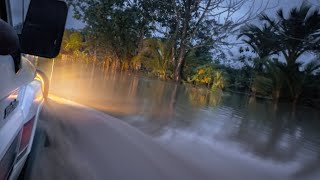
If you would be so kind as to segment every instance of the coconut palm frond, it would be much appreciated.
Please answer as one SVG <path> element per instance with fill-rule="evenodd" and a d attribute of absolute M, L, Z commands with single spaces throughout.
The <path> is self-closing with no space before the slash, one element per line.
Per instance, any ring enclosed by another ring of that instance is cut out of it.
<path fill-rule="evenodd" d="M 252 48 L 258 55 L 261 59 L 263 59 L 271 55 L 276 54 L 279 52 L 280 47 L 278 46 L 279 44 L 278 39 L 273 27 L 269 25 L 265 25 L 261 28 L 255 25 L 249 25 L 245 27 L 244 27 L 241 32 L 238 38 L 242 37 L 246 37 L 242 40 L 244 42 Z"/>
<path fill-rule="evenodd" d="M 306 64 L 304 68 L 304 72 L 308 74 L 306 75 L 309 75 L 320 69 L 320 61 L 318 59 L 314 59 L 316 60 L 313 60 Z"/>

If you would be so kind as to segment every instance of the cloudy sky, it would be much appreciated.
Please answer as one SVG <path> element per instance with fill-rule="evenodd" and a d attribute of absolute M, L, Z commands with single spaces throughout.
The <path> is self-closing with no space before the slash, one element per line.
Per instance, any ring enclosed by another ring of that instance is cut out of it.
<path fill-rule="evenodd" d="M 265 12 L 269 14 L 273 14 L 280 8 L 282 8 L 286 14 L 291 9 L 294 7 L 300 6 L 304 1 L 309 3 L 315 7 L 319 8 L 320 6 L 320 0 L 270 0 L 270 7 L 276 7 L 266 11 L 268 12 Z M 262 1 L 266 1 L 264 0 L 259 0 Z"/>
<path fill-rule="evenodd" d="M 80 29 L 84 27 L 86 25 L 80 21 L 74 19 L 73 16 L 74 15 L 73 8 L 71 7 L 69 7 L 68 20 L 67 18 L 66 28 L 70 29 L 71 28 Z"/>
<path fill-rule="evenodd" d="M 248 0 L 247 4 L 237 12 L 234 18 L 240 17 L 245 13 L 249 10 L 248 9 L 254 5 L 254 7 L 257 12 L 261 12 L 261 10 L 267 8 L 266 13 L 270 15 L 271 15 L 275 14 L 276 10 L 280 8 L 283 8 L 285 12 L 288 12 L 292 7 L 299 6 L 303 1 L 307 1 L 312 4 L 316 7 L 320 7 L 320 0 Z M 9 0 L 11 4 L 11 9 L 12 11 L 14 24 L 16 24 L 21 21 L 22 13 L 21 9 L 22 5 L 22 0 Z M 67 24 L 67 28 L 78 28 L 76 29 L 82 28 L 86 25 L 80 21 L 74 19 L 73 16 L 73 9 L 71 8 L 70 7 L 69 12 Z M 29 4 L 30 0 L 24 0 L 25 8 L 26 9 L 27 9 Z M 27 10 L 25 10 L 25 14 L 26 12 Z"/>
<path fill-rule="evenodd" d="M 235 15 L 239 17 L 240 17 L 245 13 L 247 12 L 249 8 L 253 5 L 255 6 L 255 10 L 261 12 L 261 10 L 266 8 L 268 9 L 264 12 L 270 15 L 272 15 L 276 13 L 276 12 L 279 8 L 283 8 L 285 12 L 287 12 L 292 8 L 301 5 L 302 1 L 307 1 L 312 4 L 316 7 L 320 7 L 320 0 L 268 0 L 248 0 L 248 3 Z M 67 28 L 83 28 L 85 24 L 72 18 L 73 14 L 73 12 L 72 8 L 70 8 L 69 15 L 67 23 Z"/>
<path fill-rule="evenodd" d="M 300 6 L 304 1 L 306 1 L 313 5 L 316 8 L 320 8 L 320 0 L 247 0 L 248 2 L 232 17 L 235 19 L 242 17 L 252 6 L 255 12 L 260 12 L 265 9 L 264 13 L 268 14 L 270 16 L 275 16 L 276 12 L 279 8 L 282 8 L 286 14 L 294 7 Z M 11 4 L 11 8 L 13 20 L 13 24 L 15 25 L 21 22 L 22 18 L 22 0 L 9 0 Z M 66 28 L 70 28 L 81 29 L 86 25 L 84 23 L 73 18 L 74 13 L 72 7 L 70 7 L 67 21 Z M 312 59 L 312 55 L 305 55 L 300 58 L 301 61 L 305 62 Z M 234 55 L 236 58 L 238 51 L 239 47 L 234 47 L 229 49 Z M 25 13 L 26 13 L 30 0 L 24 0 L 25 8 Z M 231 40 L 236 41 L 236 37 Z M 252 22 L 255 23 L 254 19 Z"/>

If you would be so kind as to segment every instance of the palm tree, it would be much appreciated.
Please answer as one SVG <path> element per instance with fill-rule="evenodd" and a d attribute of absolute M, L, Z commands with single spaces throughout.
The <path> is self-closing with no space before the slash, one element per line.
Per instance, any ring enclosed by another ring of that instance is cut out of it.
<path fill-rule="evenodd" d="M 272 93 L 273 97 L 276 102 L 279 100 L 283 86 L 284 86 L 287 78 L 286 71 L 285 73 L 286 66 L 284 63 L 277 61 L 279 60 L 275 60 L 273 61 L 269 61 L 266 65 L 266 67 L 267 73 L 268 71 L 273 82 L 273 89 Z"/>
<path fill-rule="evenodd" d="M 280 48 L 279 50 L 284 56 L 288 66 L 298 68 L 294 66 L 297 60 L 300 56 L 306 52 L 314 51 L 319 46 L 320 40 L 319 36 L 320 24 L 320 13 L 318 9 L 312 11 L 312 7 L 307 3 L 303 3 L 300 8 L 293 8 L 289 14 L 286 18 L 282 9 L 278 10 L 277 15 L 276 21 L 265 14 L 261 15 L 260 19 L 268 24 L 268 25 L 273 27 L 279 41 Z"/>
<path fill-rule="evenodd" d="M 281 91 L 287 79 L 286 68 L 286 64 L 282 63 L 277 60 L 269 60 L 264 63 L 265 68 L 265 72 L 260 74 L 256 76 L 253 82 L 252 88 L 253 92 L 255 92 L 259 93 L 263 95 L 268 95 L 272 94 L 273 100 L 277 103 L 279 99 L 281 94 Z"/>
<path fill-rule="evenodd" d="M 305 64 L 303 71 L 296 71 L 291 68 L 289 68 L 287 73 L 288 75 L 287 81 L 288 83 L 288 87 L 290 91 L 293 102 L 294 102 L 295 105 L 299 99 L 300 96 L 305 89 L 315 85 L 315 82 L 313 82 L 312 77 L 312 75 L 320 69 L 320 64 L 319 60 L 315 59 L 309 62 L 310 63 Z"/>
<path fill-rule="evenodd" d="M 241 33 L 238 37 L 238 38 L 245 37 L 241 40 L 243 41 L 253 49 L 254 51 L 258 56 L 258 58 L 254 58 L 254 68 L 255 72 L 253 75 L 261 73 L 263 70 L 263 66 L 270 56 L 278 53 L 279 51 L 279 44 L 278 39 L 273 27 L 269 25 L 265 24 L 264 24 L 262 28 L 259 27 L 255 25 L 248 25 L 243 27 L 241 31 Z M 260 82 L 265 82 L 266 79 L 261 77 L 251 78 L 252 79 L 256 79 L 251 83 L 255 83 L 256 87 L 257 87 L 263 84 L 258 85 L 257 81 L 258 79 L 263 80 Z M 253 88 L 254 91 L 258 91 L 262 92 L 262 89 L 258 89 L 254 89 L 255 87 L 251 87 Z M 266 93 L 265 91 L 263 94 Z M 267 88 L 262 88 L 265 89 Z"/>
<path fill-rule="evenodd" d="M 279 50 L 279 45 L 278 47 L 279 42 L 276 40 L 278 39 L 276 33 L 275 35 L 274 29 L 271 25 L 263 24 L 265 25 L 261 28 L 255 25 L 248 25 L 242 28 L 241 32 L 238 38 L 245 37 L 244 39 L 241 39 L 247 44 L 256 52 L 260 59 L 264 59 L 264 60 L 271 55 L 276 54 L 277 54 Z"/>
<path fill-rule="evenodd" d="M 171 49 L 171 43 L 169 40 L 153 39 L 145 39 L 143 45 L 144 43 L 144 46 L 138 55 L 133 58 L 133 62 L 135 66 L 141 64 L 162 78 L 166 79 L 167 75 L 172 52 Z"/>

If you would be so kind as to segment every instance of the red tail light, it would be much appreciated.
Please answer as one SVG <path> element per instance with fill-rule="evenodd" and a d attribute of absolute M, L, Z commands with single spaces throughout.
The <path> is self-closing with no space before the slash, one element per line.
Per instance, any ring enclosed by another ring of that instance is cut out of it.
<path fill-rule="evenodd" d="M 24 125 L 22 130 L 22 134 L 20 143 L 19 152 L 20 153 L 27 147 L 30 141 L 33 129 L 35 118 L 34 116 L 32 119 L 25 124 Z"/>

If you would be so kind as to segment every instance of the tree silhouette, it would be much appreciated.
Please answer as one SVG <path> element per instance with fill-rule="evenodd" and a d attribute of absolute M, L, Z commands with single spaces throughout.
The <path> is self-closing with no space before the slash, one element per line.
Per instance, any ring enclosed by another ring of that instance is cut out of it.
<path fill-rule="evenodd" d="M 319 36 L 320 24 L 320 13 L 318 9 L 312 11 L 312 7 L 308 3 L 304 3 L 298 8 L 293 8 L 289 14 L 286 18 L 282 9 L 278 10 L 277 15 L 277 19 L 275 20 L 264 14 L 259 18 L 263 21 L 274 28 L 277 35 L 278 40 L 280 47 L 279 51 L 284 55 L 286 61 L 288 66 L 294 66 L 298 58 L 303 54 L 307 52 L 311 52 L 316 50 L 319 46 L 320 40 Z"/>

